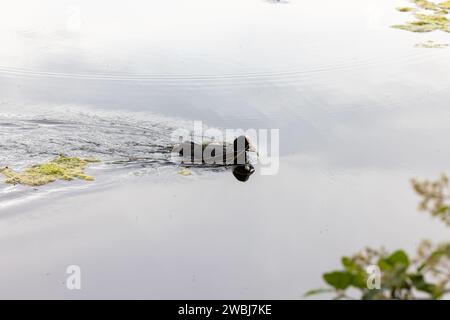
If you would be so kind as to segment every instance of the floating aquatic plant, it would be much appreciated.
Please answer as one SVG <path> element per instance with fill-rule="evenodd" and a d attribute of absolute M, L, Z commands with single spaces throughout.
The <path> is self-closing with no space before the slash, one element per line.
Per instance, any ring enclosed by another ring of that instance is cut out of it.
<path fill-rule="evenodd" d="M 443 2 L 439 4 L 440 8 L 443 8 L 444 10 L 446 9 L 450 10 L 450 0 Z"/>
<path fill-rule="evenodd" d="M 422 42 L 415 45 L 416 47 L 425 48 L 445 48 L 449 46 L 449 44 L 435 43 L 437 42 L 431 41 L 424 41 L 426 42 Z"/>
<path fill-rule="evenodd" d="M 422 9 L 427 10 L 436 10 L 438 5 L 430 1 L 424 0 L 412 0 L 412 2 L 416 4 L 416 6 Z"/>
<path fill-rule="evenodd" d="M 411 2 L 415 4 L 416 8 L 404 7 L 397 8 L 398 11 L 403 12 L 412 12 L 415 18 L 415 20 L 407 22 L 404 24 L 391 26 L 394 28 L 414 32 L 429 32 L 439 30 L 446 32 L 450 32 L 450 20 L 447 16 L 450 8 L 450 1 L 446 1 L 439 3 L 435 3 L 425 0 L 411 0 Z M 423 13 L 423 11 L 432 11 L 432 13 Z"/>
<path fill-rule="evenodd" d="M 178 170 L 178 174 L 179 174 L 183 176 L 188 176 L 192 174 L 192 172 L 186 168 L 181 169 L 179 172 Z"/>
<path fill-rule="evenodd" d="M 403 12 L 409 12 L 414 11 L 414 8 L 410 7 L 400 7 L 396 8 L 398 11 Z"/>
<path fill-rule="evenodd" d="M 84 173 L 84 169 L 91 163 L 99 161 L 95 159 L 83 159 L 75 157 L 68 157 L 61 155 L 49 162 L 32 166 L 27 168 L 21 172 L 16 172 L 8 167 L 0 168 L 0 173 L 4 175 L 6 178 L 5 182 L 11 184 L 19 184 L 31 186 L 40 186 L 59 180 L 64 180 L 69 181 L 77 178 L 88 181 L 94 180 L 94 178 Z"/>

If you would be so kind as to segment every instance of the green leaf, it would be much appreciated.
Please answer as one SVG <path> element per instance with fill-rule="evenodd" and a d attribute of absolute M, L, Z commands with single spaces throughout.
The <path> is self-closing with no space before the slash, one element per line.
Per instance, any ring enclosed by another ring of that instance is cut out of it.
<path fill-rule="evenodd" d="M 397 250 L 388 257 L 387 260 L 390 264 L 394 265 L 398 265 L 400 264 L 405 266 L 409 266 L 409 259 L 406 253 L 402 250 Z"/>
<path fill-rule="evenodd" d="M 357 288 L 364 289 L 368 288 L 367 287 L 367 273 L 360 271 L 359 272 L 355 272 L 350 275 L 352 275 L 351 280 L 351 285 Z"/>
<path fill-rule="evenodd" d="M 330 285 L 337 289 L 345 290 L 347 288 L 351 285 L 352 277 L 352 276 L 349 272 L 345 271 L 335 271 L 333 272 L 325 273 L 323 276 L 324 280 Z"/>
<path fill-rule="evenodd" d="M 400 267 L 405 270 L 409 265 L 410 264 L 409 259 L 406 253 L 402 250 L 398 250 L 394 252 L 391 255 L 386 258 L 384 258 L 380 259 L 379 264 L 378 262 L 379 266 L 382 270 L 388 270 L 397 269 Z"/>

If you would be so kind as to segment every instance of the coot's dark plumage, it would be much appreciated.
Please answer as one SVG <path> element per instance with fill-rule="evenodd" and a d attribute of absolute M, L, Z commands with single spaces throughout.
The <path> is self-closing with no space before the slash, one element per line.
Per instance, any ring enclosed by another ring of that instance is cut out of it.
<path fill-rule="evenodd" d="M 247 155 L 247 151 L 256 151 L 247 136 L 242 135 L 236 138 L 233 142 L 233 144 L 227 144 L 225 143 L 219 144 L 215 142 L 200 144 L 190 141 L 181 143 L 174 148 L 180 155 L 184 157 L 183 162 L 189 161 L 193 163 L 202 163 L 226 165 L 238 164 L 243 165 L 248 162 Z M 219 153 L 215 151 L 220 150 Z"/>
<path fill-rule="evenodd" d="M 253 166 L 249 163 L 247 152 L 252 151 L 256 152 L 256 150 L 251 143 L 249 137 L 242 135 L 233 140 L 233 144 L 219 144 L 215 142 L 204 144 L 200 144 L 190 141 L 181 143 L 174 148 L 174 151 L 179 153 L 179 155 L 183 157 L 183 163 L 200 164 L 202 163 L 229 166 L 233 166 L 233 175 L 240 181 L 244 182 L 248 180 L 251 174 L 253 174 L 255 170 Z"/>

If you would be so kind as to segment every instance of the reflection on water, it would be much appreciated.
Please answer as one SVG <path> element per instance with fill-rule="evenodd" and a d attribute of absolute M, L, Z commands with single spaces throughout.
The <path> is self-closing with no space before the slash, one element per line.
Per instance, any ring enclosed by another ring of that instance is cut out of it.
<path fill-rule="evenodd" d="M 251 164 L 247 164 L 243 165 L 238 165 L 233 168 L 233 174 L 237 180 L 241 181 L 242 182 L 246 182 L 255 171 L 255 169 L 253 165 Z"/>

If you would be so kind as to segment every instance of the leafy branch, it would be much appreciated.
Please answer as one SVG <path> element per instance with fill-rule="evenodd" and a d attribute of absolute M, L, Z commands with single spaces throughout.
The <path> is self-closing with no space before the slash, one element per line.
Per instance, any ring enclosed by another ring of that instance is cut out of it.
<path fill-rule="evenodd" d="M 432 216 L 437 217 L 449 226 L 450 226 L 450 187 L 448 175 L 442 174 L 438 180 L 434 181 L 425 180 L 423 181 L 419 181 L 416 179 L 411 180 L 412 185 L 417 194 L 421 196 L 422 200 L 419 205 L 419 210 L 429 212 Z"/>
<path fill-rule="evenodd" d="M 403 250 L 398 250 L 390 253 L 383 249 L 366 248 L 353 256 L 345 256 L 341 258 L 342 269 L 324 273 L 322 278 L 329 287 L 309 291 L 304 295 L 309 296 L 325 293 L 333 293 L 335 299 L 399 299 L 403 300 L 412 299 L 442 299 L 450 290 L 450 242 L 434 245 L 430 241 L 426 240 L 419 245 L 416 255 L 412 258 Z M 446 175 L 442 175 L 437 181 L 426 180 L 421 182 L 415 179 L 411 180 L 413 188 L 422 199 L 419 206 L 420 210 L 429 212 L 432 216 L 437 217 L 450 227 L 450 191 L 449 180 Z M 370 283 L 372 279 L 368 270 L 375 267 L 379 274 L 379 286 L 374 288 Z"/>

